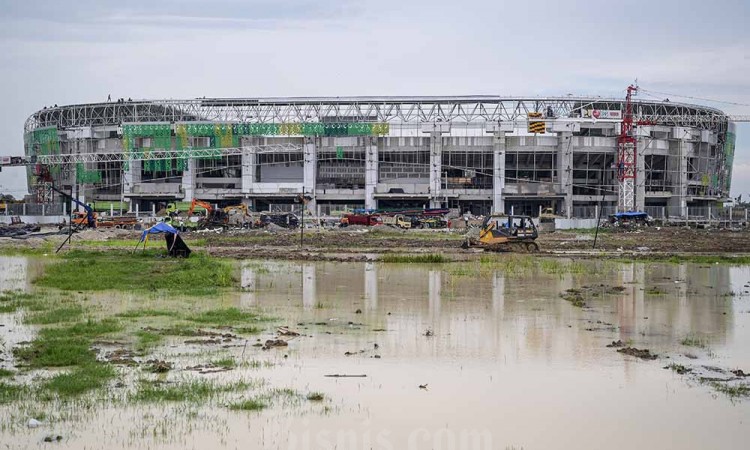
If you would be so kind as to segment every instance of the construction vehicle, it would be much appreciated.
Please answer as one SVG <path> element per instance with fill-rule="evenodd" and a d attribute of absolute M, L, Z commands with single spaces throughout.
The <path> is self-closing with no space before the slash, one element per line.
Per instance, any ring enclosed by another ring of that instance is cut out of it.
<path fill-rule="evenodd" d="M 245 204 L 226 206 L 223 210 L 226 216 L 225 219 L 225 223 L 231 227 L 240 228 L 251 228 L 255 225 L 255 221 L 248 208 Z"/>
<path fill-rule="evenodd" d="M 503 215 L 489 215 L 484 220 L 477 236 L 468 236 L 462 245 L 465 249 L 476 247 L 492 251 L 507 251 L 532 253 L 539 251 L 539 246 L 535 241 L 538 236 L 537 228 L 530 216 L 513 215 L 509 216 Z"/>
<path fill-rule="evenodd" d="M 196 206 L 202 207 L 206 212 L 206 216 L 210 216 L 214 208 L 208 203 L 197 199 L 193 199 L 187 213 L 187 217 L 191 217 L 195 211 Z"/>
<path fill-rule="evenodd" d="M 402 214 L 396 214 L 394 215 L 387 215 L 381 216 L 381 220 L 382 224 L 400 228 L 403 229 L 412 229 L 412 221 L 408 219 Z"/>
<path fill-rule="evenodd" d="M 343 216 L 340 223 L 343 228 L 349 225 L 356 225 L 373 226 L 377 225 L 381 223 L 381 217 L 377 215 L 369 214 L 347 214 Z"/>

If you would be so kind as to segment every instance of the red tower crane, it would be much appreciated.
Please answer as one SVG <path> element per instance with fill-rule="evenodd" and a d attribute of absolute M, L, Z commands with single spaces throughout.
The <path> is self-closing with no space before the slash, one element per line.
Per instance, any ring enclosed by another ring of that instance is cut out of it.
<path fill-rule="evenodd" d="M 618 154 L 617 165 L 619 185 L 618 194 L 618 211 L 623 212 L 635 210 L 636 155 L 636 139 L 633 134 L 634 130 L 632 97 L 638 90 L 638 86 L 630 85 L 627 89 L 625 108 L 622 121 L 620 134 L 618 138 Z"/>

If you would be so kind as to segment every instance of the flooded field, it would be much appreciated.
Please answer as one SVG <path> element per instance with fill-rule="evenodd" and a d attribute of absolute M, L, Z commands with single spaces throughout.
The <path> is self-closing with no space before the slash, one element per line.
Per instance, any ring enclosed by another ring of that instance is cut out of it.
<path fill-rule="evenodd" d="M 98 361 L 108 361 L 117 371 L 104 387 L 73 396 L 51 393 L 45 381 L 70 369 L 26 366 L 14 349 L 33 339 L 44 323 L 39 313 L 23 307 L 0 314 L 0 366 L 9 373 L 0 383 L 28 386 L 24 395 L 0 397 L 0 444 L 10 449 L 53 445 L 60 448 L 238 448 L 341 449 L 736 448 L 750 436 L 750 401 L 744 377 L 750 367 L 750 267 L 717 264 L 621 263 L 606 261 L 573 261 L 501 255 L 493 260 L 442 264 L 418 264 L 240 261 L 235 263 L 236 287 L 196 296 L 126 291 L 42 290 L 70 308 L 83 307 L 85 320 L 110 324 L 111 330 L 92 338 Z M 44 257 L 0 257 L 0 291 L 33 291 L 43 289 L 32 282 L 46 266 Z M 42 424 L 29 427 L 32 417 Z M 215 308 L 224 315 L 212 319 Z"/>

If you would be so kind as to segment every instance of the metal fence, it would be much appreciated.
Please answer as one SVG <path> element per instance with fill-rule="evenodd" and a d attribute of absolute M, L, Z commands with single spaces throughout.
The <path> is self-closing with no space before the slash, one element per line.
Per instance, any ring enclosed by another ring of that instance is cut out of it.
<path fill-rule="evenodd" d="M 68 211 L 64 204 L 45 204 L 23 203 L 12 203 L 7 205 L 3 215 L 16 216 L 47 216 L 66 215 Z"/>

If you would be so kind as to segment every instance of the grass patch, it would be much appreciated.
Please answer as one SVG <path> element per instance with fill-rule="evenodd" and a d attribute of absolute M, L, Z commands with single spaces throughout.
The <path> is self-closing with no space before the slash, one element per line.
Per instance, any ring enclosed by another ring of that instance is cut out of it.
<path fill-rule="evenodd" d="M 146 381 L 141 382 L 136 392 L 131 395 L 131 400 L 141 402 L 195 402 L 209 399 L 220 393 L 244 390 L 250 386 L 244 382 L 237 382 L 226 385 L 220 385 L 204 380 L 196 380 L 172 385 L 159 385 Z"/>
<path fill-rule="evenodd" d="M 379 261 L 386 263 L 415 263 L 420 264 L 447 263 L 453 261 L 445 255 L 429 253 L 431 254 L 416 254 L 412 255 L 400 254 L 387 254 L 380 257 Z"/>
<path fill-rule="evenodd" d="M 229 407 L 231 410 L 240 411 L 259 411 L 264 409 L 268 407 L 267 403 L 261 399 L 250 399 L 230 404 Z"/>
<path fill-rule="evenodd" d="M 59 374 L 50 379 L 44 384 L 44 388 L 54 393 L 63 398 L 68 397 L 75 397 L 90 391 L 104 387 L 108 381 L 115 377 L 116 373 L 113 367 L 108 364 L 95 363 L 93 364 L 88 364 L 78 367 L 69 373 Z"/>
<path fill-rule="evenodd" d="M 680 343 L 684 346 L 695 347 L 705 349 L 708 345 L 707 341 L 696 336 L 686 336 Z"/>
<path fill-rule="evenodd" d="M 672 363 L 665 367 L 665 368 L 669 369 L 681 375 L 688 373 L 692 371 L 692 369 L 686 367 L 680 364 Z"/>
<path fill-rule="evenodd" d="M 17 347 L 13 349 L 14 355 L 20 360 L 32 367 L 60 367 L 85 365 L 96 361 L 95 355 L 91 348 L 92 339 L 99 336 L 120 331 L 121 327 L 118 322 L 111 320 L 94 321 L 90 320 L 85 322 L 63 327 L 55 327 L 42 329 L 30 345 L 23 347 Z"/>
<path fill-rule="evenodd" d="M 154 252 L 141 252 L 134 254 L 127 252 L 112 251 L 105 253 L 86 251 L 69 251 L 60 262 L 47 267 L 43 275 L 34 281 L 37 285 L 69 291 L 97 291 L 112 290 L 141 292 L 146 291 L 165 291 L 169 293 L 198 296 L 216 294 L 216 287 L 231 287 L 234 283 L 232 263 L 198 253 L 187 259 L 157 258 Z"/>
<path fill-rule="evenodd" d="M 145 353 L 163 340 L 163 335 L 154 332 L 142 330 L 140 330 L 135 333 L 136 339 L 135 347 L 135 351 L 140 354 L 145 354 Z"/>
<path fill-rule="evenodd" d="M 737 384 L 731 385 L 725 383 L 719 382 L 712 382 L 711 385 L 716 391 L 725 395 L 733 399 L 738 398 L 750 397 L 750 384 L 744 383 Z"/>
<path fill-rule="evenodd" d="M 647 295 L 652 295 L 657 296 L 666 295 L 666 293 L 658 287 L 652 286 L 653 287 L 650 287 L 645 291 Z"/>
<path fill-rule="evenodd" d="M 310 401 L 321 401 L 325 399 L 325 395 L 323 393 L 319 392 L 311 392 L 305 397 Z"/>
<path fill-rule="evenodd" d="M 153 317 L 157 317 L 164 316 L 173 317 L 179 315 L 174 311 L 165 310 L 145 309 L 137 309 L 123 312 L 116 315 L 116 317 L 123 318 L 136 318 Z"/>
<path fill-rule="evenodd" d="M 582 308 L 586 306 L 585 301 L 580 290 L 574 289 L 570 289 L 561 295 L 562 298 L 570 303 L 575 307 Z"/>
<path fill-rule="evenodd" d="M 72 305 L 70 306 L 57 308 L 28 315 L 23 319 L 26 324 L 44 325 L 67 322 L 73 322 L 79 320 L 84 313 L 84 309 L 79 305 Z"/>
<path fill-rule="evenodd" d="M 24 386 L 9 384 L 4 382 L 0 382 L 0 405 L 10 403 L 14 401 L 19 399 L 25 390 Z"/>
<path fill-rule="evenodd" d="M 227 369 L 232 369 L 236 367 L 237 366 L 236 362 L 233 358 L 229 357 L 220 359 L 212 361 L 211 360 L 211 365 L 212 365 L 216 367 Z"/>
<path fill-rule="evenodd" d="M 223 309 L 211 310 L 199 313 L 191 317 L 186 317 L 186 320 L 203 324 L 212 325 L 228 325 L 252 321 L 264 321 L 269 320 L 267 317 L 253 312 L 243 311 L 237 308 L 232 307 Z"/>
<path fill-rule="evenodd" d="M 8 369 L 2 368 L 0 368 L 0 378 L 13 377 L 15 374 L 15 372 Z"/>

